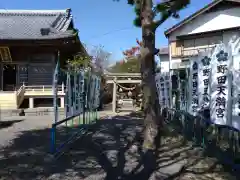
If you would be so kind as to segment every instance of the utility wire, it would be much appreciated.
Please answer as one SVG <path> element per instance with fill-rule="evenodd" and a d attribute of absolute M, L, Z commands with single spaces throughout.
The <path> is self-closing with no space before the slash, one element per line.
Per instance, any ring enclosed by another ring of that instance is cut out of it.
<path fill-rule="evenodd" d="M 94 38 L 98 38 L 111 34 L 122 31 L 129 30 L 135 28 L 135 26 L 130 26 L 132 27 L 123 28 L 115 30 L 110 31 L 105 33 L 101 35 L 91 37 L 88 41 L 94 39 Z"/>

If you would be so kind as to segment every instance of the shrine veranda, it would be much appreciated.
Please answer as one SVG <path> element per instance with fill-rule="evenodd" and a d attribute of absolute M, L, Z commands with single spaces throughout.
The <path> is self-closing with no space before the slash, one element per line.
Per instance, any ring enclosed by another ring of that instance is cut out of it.
<path fill-rule="evenodd" d="M 199 53 L 198 57 L 190 57 L 190 68 L 185 70 L 185 79 L 182 79 L 178 72 L 175 75 L 178 86 L 174 88 L 174 83 L 172 77 L 173 73 L 160 73 L 156 75 L 156 84 L 159 97 L 159 102 L 162 107 L 184 111 L 194 117 L 201 116 L 203 111 L 209 111 L 211 115 L 205 116 L 206 120 L 214 124 L 224 126 L 228 126 L 240 131 L 240 72 L 239 68 L 240 60 L 240 53 L 238 52 L 235 44 L 223 45 L 225 44 L 219 44 L 211 51 Z"/>

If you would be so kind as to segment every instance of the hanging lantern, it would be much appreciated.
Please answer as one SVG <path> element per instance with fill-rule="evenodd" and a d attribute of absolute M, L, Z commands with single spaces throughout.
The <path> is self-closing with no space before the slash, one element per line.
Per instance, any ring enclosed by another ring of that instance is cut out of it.
<path fill-rule="evenodd" d="M 132 96 L 132 92 L 130 90 L 128 93 L 129 98 L 130 97 Z"/>

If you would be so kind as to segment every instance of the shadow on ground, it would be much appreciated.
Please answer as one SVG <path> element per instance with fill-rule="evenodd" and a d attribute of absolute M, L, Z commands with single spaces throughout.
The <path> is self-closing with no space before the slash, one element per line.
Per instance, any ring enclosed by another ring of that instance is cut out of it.
<path fill-rule="evenodd" d="M 184 142 L 181 137 L 173 133 L 165 132 L 162 135 L 162 145 L 156 153 L 157 157 L 155 160 L 151 153 L 142 153 L 140 146 L 142 139 L 143 122 L 139 114 L 133 113 L 126 116 L 116 116 L 112 119 L 101 120 L 90 126 L 86 132 L 71 144 L 71 148 L 66 151 L 58 160 L 52 160 L 47 152 L 50 150 L 50 129 L 33 130 L 23 132 L 8 146 L 0 150 L 0 175 L 1 179 L 27 180 L 38 179 L 63 179 L 67 180 L 80 179 L 112 180 L 121 179 L 129 180 L 166 179 L 179 179 L 183 177 L 195 175 L 198 180 L 207 180 L 215 179 L 215 174 L 223 179 L 235 179 L 229 173 L 225 172 L 218 162 L 210 158 L 207 160 L 202 156 L 201 151 Z M 62 127 L 58 129 L 57 140 L 60 141 L 66 140 L 67 136 L 73 129 Z"/>
<path fill-rule="evenodd" d="M 8 121 L 0 121 L 0 130 L 4 128 L 7 128 L 15 124 L 16 123 L 18 123 L 24 120 L 10 120 Z"/>

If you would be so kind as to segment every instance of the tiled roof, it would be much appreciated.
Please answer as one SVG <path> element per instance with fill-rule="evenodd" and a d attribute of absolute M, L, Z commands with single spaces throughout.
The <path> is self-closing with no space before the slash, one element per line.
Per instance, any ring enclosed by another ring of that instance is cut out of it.
<path fill-rule="evenodd" d="M 73 30 L 68 30 L 70 24 L 72 21 L 71 9 L 65 10 L 0 10 L 0 40 L 36 40 L 53 39 L 57 39 L 69 37 L 73 36 L 74 33 Z"/>

